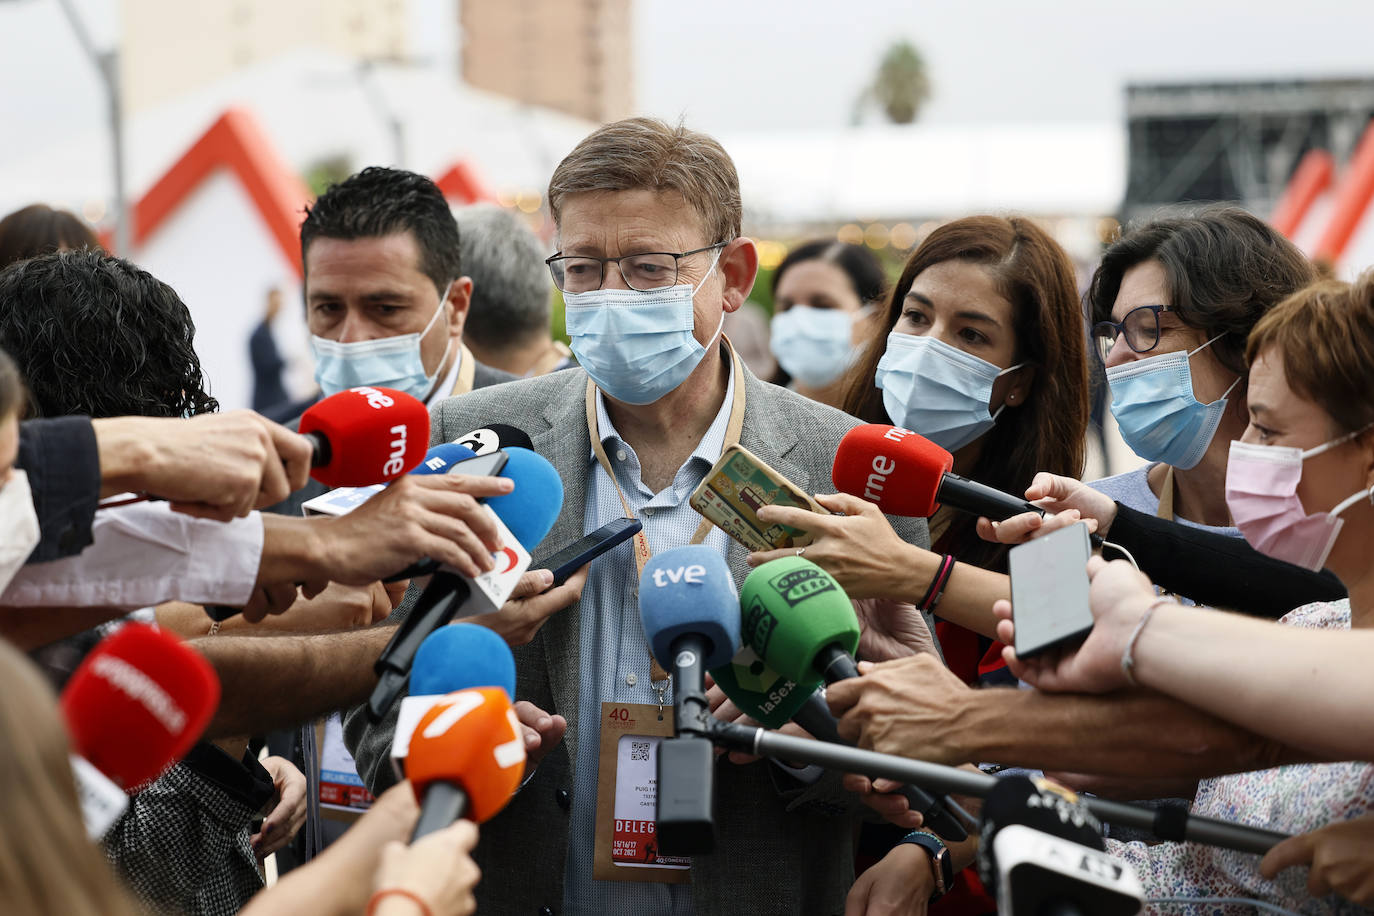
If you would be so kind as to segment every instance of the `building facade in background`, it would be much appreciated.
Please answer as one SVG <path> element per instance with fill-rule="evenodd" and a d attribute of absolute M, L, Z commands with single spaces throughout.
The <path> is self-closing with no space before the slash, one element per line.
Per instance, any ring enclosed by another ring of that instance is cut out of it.
<path fill-rule="evenodd" d="M 408 0 L 141 0 L 120 0 L 121 76 L 124 111 L 135 113 L 209 85 L 241 69 L 301 48 L 317 48 L 367 60 L 404 60 L 410 53 L 411 20 Z"/>
<path fill-rule="evenodd" d="M 459 0 L 462 79 L 468 84 L 530 104 L 544 106 L 596 122 L 614 121 L 633 114 L 631 0 Z"/>

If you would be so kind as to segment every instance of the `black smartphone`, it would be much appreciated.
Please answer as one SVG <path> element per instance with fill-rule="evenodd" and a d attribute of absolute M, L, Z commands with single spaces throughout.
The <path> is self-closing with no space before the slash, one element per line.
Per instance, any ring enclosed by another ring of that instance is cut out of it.
<path fill-rule="evenodd" d="M 478 476 L 498 476 L 509 458 L 504 452 L 498 450 L 487 454 L 479 455 L 457 462 L 449 467 L 444 473 L 448 474 L 460 474 Z"/>
<path fill-rule="evenodd" d="M 1028 658 L 1052 648 L 1071 645 L 1082 641 L 1092 629 L 1094 621 L 1090 608 L 1089 583 L 1086 567 L 1091 551 L 1086 524 L 1079 522 L 1060 530 L 1012 548 L 1008 555 L 1015 636 L 1015 649 L 1018 657 Z"/>
<path fill-rule="evenodd" d="M 638 520 L 622 517 L 607 524 L 567 546 L 540 564 L 539 568 L 549 568 L 554 574 L 553 586 L 561 585 L 579 569 L 597 557 L 632 537 L 641 530 L 642 526 Z"/>

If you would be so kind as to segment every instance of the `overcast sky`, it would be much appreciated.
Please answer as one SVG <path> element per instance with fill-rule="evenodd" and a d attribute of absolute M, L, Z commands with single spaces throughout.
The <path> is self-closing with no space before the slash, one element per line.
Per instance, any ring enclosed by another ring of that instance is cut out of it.
<path fill-rule="evenodd" d="M 847 125 L 857 95 L 869 79 L 885 47 L 901 37 L 912 39 L 928 61 L 935 96 L 921 118 L 928 123 L 1045 120 L 1116 121 L 1121 113 L 1122 86 L 1130 79 L 1239 78 L 1374 74 L 1374 2 L 1367 0 L 1152 0 L 1147 4 L 1104 3 L 1099 0 L 993 0 L 984 3 L 888 0 L 634 0 L 637 100 L 641 110 L 673 119 L 683 114 L 692 125 L 710 132 Z M 0 0 L 0 139 L 0 160 L 17 145 L 33 147 L 60 138 L 72 123 L 103 123 L 99 84 L 53 0 Z M 110 41 L 117 29 L 116 0 L 77 0 L 101 41 Z M 409 0 L 433 22 L 445 21 L 449 0 Z"/>
<path fill-rule="evenodd" d="M 708 131 L 843 125 L 886 46 L 902 37 L 913 41 L 928 62 L 935 93 L 921 120 L 932 122 L 1031 120 L 1117 120 L 1121 115 L 1122 86 L 1129 80 L 1266 78 L 1315 75 L 1374 76 L 1374 2 L 1361 0 L 1151 0 L 1147 3 L 1116 3 L 1097 0 L 991 0 L 987 2 L 924 2 L 892 0 L 635 0 L 640 104 L 648 112 L 671 117 L 684 112 L 690 122 Z"/>

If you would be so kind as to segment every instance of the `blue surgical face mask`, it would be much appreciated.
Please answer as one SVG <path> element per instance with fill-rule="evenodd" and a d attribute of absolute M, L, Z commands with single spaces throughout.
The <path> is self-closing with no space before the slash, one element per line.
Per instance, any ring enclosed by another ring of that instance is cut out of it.
<path fill-rule="evenodd" d="M 820 388 L 835 382 L 851 363 L 855 350 L 852 344 L 853 321 L 861 314 L 834 309 L 824 309 L 801 305 L 795 305 L 775 315 L 771 322 L 770 348 L 778 363 L 789 375 L 810 388 Z"/>
<path fill-rule="evenodd" d="M 433 374 L 426 373 L 421 354 L 421 341 L 433 328 L 442 312 L 452 285 L 451 281 L 440 298 L 438 306 L 425 328 L 420 332 L 355 342 L 339 342 L 312 335 L 311 343 L 316 363 L 315 378 L 325 396 L 361 386 L 384 387 L 400 390 L 423 400 L 431 393 L 443 361 Z"/>
<path fill-rule="evenodd" d="M 693 298 L 700 285 L 683 284 L 647 291 L 605 288 L 579 293 L 564 293 L 566 327 L 571 347 L 580 364 L 604 393 L 626 404 L 643 405 L 657 401 L 683 383 L 708 351 L 694 337 Z M 702 281 L 714 270 L 719 254 L 718 248 Z M 708 345 L 713 344 L 720 333 L 725 312 Z"/>
<path fill-rule="evenodd" d="M 1124 440 L 1137 455 L 1146 460 L 1160 462 L 1185 470 L 1196 466 L 1201 460 L 1217 429 L 1227 404 L 1227 397 L 1239 379 L 1217 400 L 1204 405 L 1194 395 L 1189 359 L 1219 339 L 1219 335 L 1192 351 L 1177 351 L 1106 368 L 1106 375 L 1112 398 L 1111 409 Z"/>
<path fill-rule="evenodd" d="M 914 431 L 952 452 L 973 441 L 993 427 L 997 414 L 988 413 L 993 384 L 1002 375 L 1020 368 L 1025 363 L 1019 363 L 1004 370 L 937 338 L 892 332 L 888 337 L 887 349 L 877 365 L 876 384 L 883 392 L 884 406 L 893 424 Z"/>

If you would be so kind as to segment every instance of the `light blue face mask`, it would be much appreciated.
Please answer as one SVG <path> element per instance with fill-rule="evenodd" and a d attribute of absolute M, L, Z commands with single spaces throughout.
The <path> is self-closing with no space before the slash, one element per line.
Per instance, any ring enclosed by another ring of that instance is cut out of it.
<path fill-rule="evenodd" d="M 719 249 L 699 285 L 682 284 L 648 291 L 604 288 L 580 293 L 564 293 L 566 326 L 571 348 L 579 363 L 604 393 L 619 401 L 634 405 L 652 404 L 682 384 L 708 351 L 694 337 L 693 298 L 717 264 Z M 707 345 L 711 346 L 720 334 L 725 312 Z"/>
<path fill-rule="evenodd" d="M 1112 398 L 1111 409 L 1124 440 L 1139 457 L 1185 470 L 1197 466 L 1211 442 L 1227 405 L 1227 396 L 1239 381 L 1239 376 L 1220 398 L 1204 406 L 1194 395 L 1189 359 L 1219 339 L 1219 335 L 1192 351 L 1177 351 L 1106 368 L 1106 375 Z"/>
<path fill-rule="evenodd" d="M 451 280 L 439 300 L 439 304 L 426 327 L 420 332 L 363 341 L 339 342 L 312 335 L 311 342 L 316 364 L 315 379 L 326 397 L 345 390 L 365 386 L 394 388 L 423 400 L 431 393 L 443 361 L 433 374 L 426 373 L 421 354 L 421 342 L 438 321 L 452 285 Z"/>
<path fill-rule="evenodd" d="M 775 315 L 771 322 L 770 349 L 780 365 L 789 375 L 810 388 L 821 388 L 837 380 L 848 367 L 855 352 L 852 342 L 852 327 L 857 315 L 865 314 L 833 309 L 823 309 L 799 304 Z"/>
<path fill-rule="evenodd" d="M 993 427 L 997 414 L 988 413 L 993 385 L 1000 376 L 1020 368 L 1023 362 L 1003 370 L 986 361 L 935 338 L 894 332 L 888 335 L 887 349 L 877 365 L 876 384 L 883 392 L 884 407 L 894 425 L 912 430 L 952 452 L 973 441 Z"/>

